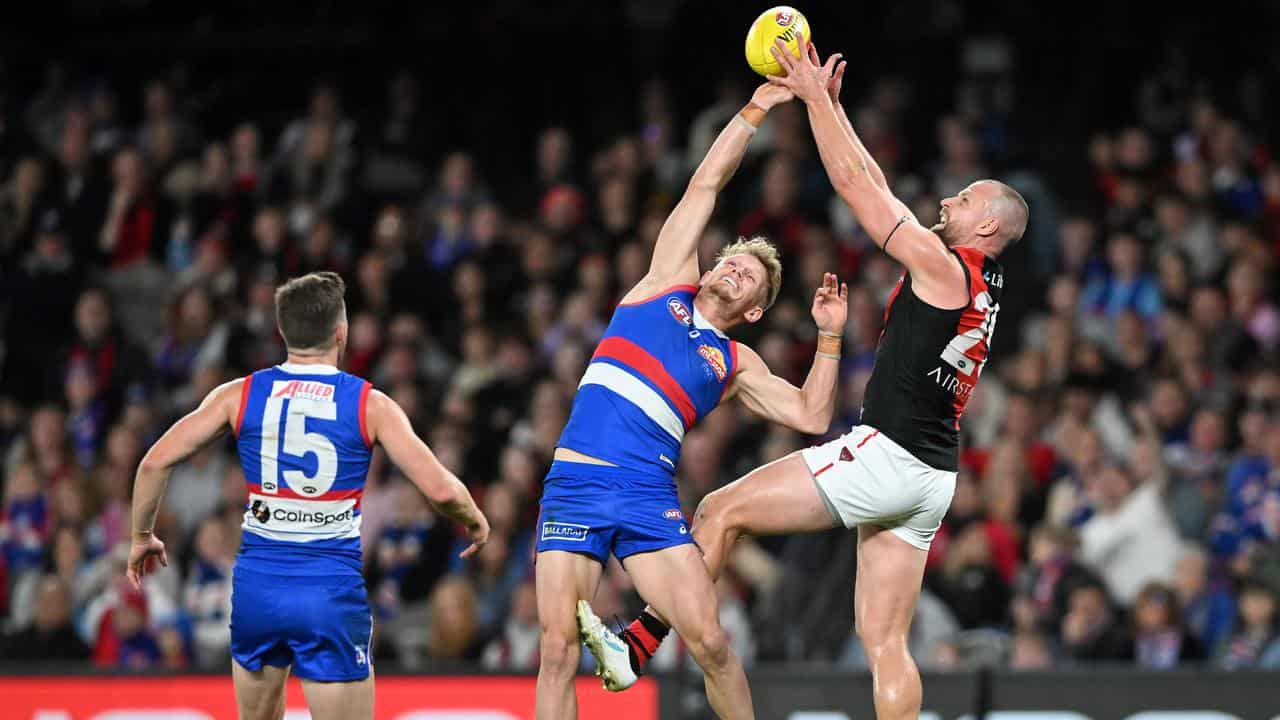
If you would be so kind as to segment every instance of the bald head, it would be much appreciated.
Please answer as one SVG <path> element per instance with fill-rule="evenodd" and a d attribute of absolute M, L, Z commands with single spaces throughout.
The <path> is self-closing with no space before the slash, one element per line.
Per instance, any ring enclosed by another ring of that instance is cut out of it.
<path fill-rule="evenodd" d="M 983 183 L 990 185 L 995 191 L 989 199 L 989 212 L 998 219 L 999 225 L 998 235 L 1005 247 L 1019 240 L 1025 232 L 1029 216 L 1029 206 L 1021 194 L 1006 184 L 995 180 L 987 180 Z"/>

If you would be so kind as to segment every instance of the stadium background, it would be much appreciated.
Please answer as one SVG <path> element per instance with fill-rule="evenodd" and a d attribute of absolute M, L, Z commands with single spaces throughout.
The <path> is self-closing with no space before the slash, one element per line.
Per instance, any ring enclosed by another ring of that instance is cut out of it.
<path fill-rule="evenodd" d="M 0 32 L 0 476 L 0 687 L 19 701 L 0 716 L 31 718 L 24 699 L 78 718 L 108 707 L 91 674 L 136 703 L 230 696 L 227 668 L 227 603 L 244 485 L 228 443 L 209 448 L 174 474 L 158 531 L 175 561 L 139 595 L 120 586 L 132 471 L 151 440 L 217 383 L 281 359 L 268 291 L 287 276 L 327 268 L 346 276 L 352 335 L 346 364 L 406 405 L 420 434 L 479 497 L 496 533 L 476 562 L 458 562 L 459 539 L 383 460 L 375 463 L 363 504 L 369 588 L 378 621 L 381 712 L 393 712 L 398 697 L 506 697 L 483 682 L 512 682 L 509 712 L 523 718 L 531 680 L 484 676 L 535 670 L 537 637 L 529 551 L 540 481 L 581 371 L 617 297 L 643 273 L 656 231 L 714 134 L 747 97 L 756 79 L 741 60 L 741 35 L 763 5 L 638 0 L 614 3 L 475 2 L 446 8 L 322 2 L 304 6 L 227 2 L 205 10 L 141 0 L 54 2 Z M 991 362 L 963 424 L 963 466 L 955 503 L 934 550 L 911 642 L 926 678 L 926 706 L 948 718 L 983 709 L 1076 709 L 1099 719 L 1156 707 L 1275 713 L 1265 670 L 1280 667 L 1276 614 L 1280 579 L 1280 333 L 1276 260 L 1280 245 L 1277 5 L 1226 1 L 1175 12 L 1165 4 L 1090 2 L 1062 4 L 912 0 L 804 6 L 820 49 L 849 58 L 843 100 L 866 144 L 926 224 L 940 198 L 991 174 L 1022 190 L 1033 210 L 1027 238 L 1004 257 L 1008 280 Z M 898 274 L 833 198 L 799 105 L 775 109 L 723 197 L 703 246 L 706 257 L 734 234 L 768 233 L 784 250 L 784 295 L 762 323 L 741 333 L 780 374 L 801 378 L 814 342 L 806 301 L 822 271 L 836 268 L 852 285 L 837 432 L 856 418 L 887 294 Z M 867 713 L 869 692 L 852 626 L 853 534 L 838 532 L 744 543 L 721 587 L 723 621 L 752 670 L 763 718 L 803 709 Z M 766 426 L 727 406 L 688 436 L 678 476 L 685 508 L 748 468 L 818 440 Z M 662 717 L 705 714 L 677 641 L 660 656 Z M 602 615 L 630 616 L 641 604 L 615 565 L 595 601 Z M 638 697 L 592 715 L 657 712 Z"/>

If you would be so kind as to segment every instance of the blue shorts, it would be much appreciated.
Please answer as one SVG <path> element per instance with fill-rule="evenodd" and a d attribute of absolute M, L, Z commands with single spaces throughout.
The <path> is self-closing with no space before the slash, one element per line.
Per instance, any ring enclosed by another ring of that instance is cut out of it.
<path fill-rule="evenodd" d="M 669 477 L 659 477 L 621 468 L 573 462 L 555 461 L 548 474 L 541 503 L 536 551 L 561 550 L 589 555 L 603 564 L 611 552 L 620 559 L 636 554 L 691 543 L 693 539 L 681 511 L 674 481 Z"/>
<path fill-rule="evenodd" d="M 280 576 L 244 569 L 237 565 L 233 571 L 231 630 L 231 652 L 235 661 L 250 671 L 258 671 L 265 665 L 283 667 L 292 665 L 292 673 L 306 680 L 329 682 L 352 682 L 366 679 L 370 674 L 372 621 L 363 578 L 357 575 L 313 576 Z"/>

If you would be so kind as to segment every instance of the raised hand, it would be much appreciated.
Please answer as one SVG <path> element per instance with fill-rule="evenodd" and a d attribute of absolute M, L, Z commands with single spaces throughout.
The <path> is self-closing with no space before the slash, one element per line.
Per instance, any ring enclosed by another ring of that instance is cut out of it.
<path fill-rule="evenodd" d="M 764 82 L 752 94 L 751 102 L 766 111 L 777 105 L 793 100 L 795 96 L 790 90 L 785 87 Z"/>
<path fill-rule="evenodd" d="M 834 75 L 835 66 L 842 56 L 838 53 L 830 56 L 825 64 L 820 64 L 815 51 L 810 50 L 811 46 L 802 35 L 797 38 L 800 57 L 798 58 L 790 54 L 781 40 L 775 40 L 775 45 L 770 49 L 774 57 L 786 71 L 786 76 L 768 76 L 769 83 L 787 88 L 793 92 L 795 96 L 808 103 L 829 99 L 829 84 Z"/>
<path fill-rule="evenodd" d="M 811 313 L 817 326 L 820 331 L 836 334 L 842 334 L 847 318 L 847 284 L 839 282 L 837 275 L 825 272 L 822 285 L 816 291 Z"/>
<path fill-rule="evenodd" d="M 835 66 L 827 85 L 827 92 L 833 104 L 839 105 L 839 96 L 841 91 L 843 76 L 848 62 L 840 60 Z M 820 57 L 815 45 L 811 41 L 808 45 L 808 52 L 811 62 L 816 65 L 821 65 Z M 838 53 L 832 57 L 839 57 Z"/>

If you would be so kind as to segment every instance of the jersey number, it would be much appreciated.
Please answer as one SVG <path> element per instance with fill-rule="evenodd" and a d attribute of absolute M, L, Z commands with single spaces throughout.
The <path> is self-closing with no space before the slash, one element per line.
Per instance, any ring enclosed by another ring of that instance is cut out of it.
<path fill-rule="evenodd" d="M 335 482 L 337 471 L 337 452 L 331 440 L 320 433 L 306 432 L 306 421 L 308 417 L 326 420 L 337 420 L 337 403 L 297 398 L 289 400 L 288 411 L 285 419 L 283 452 L 300 458 L 312 453 L 317 459 L 316 473 L 310 476 L 299 470 L 278 471 L 279 434 L 285 398 L 270 397 L 266 400 L 263 419 L 260 454 L 261 460 L 261 489 L 264 494 L 278 493 L 277 476 L 288 488 L 307 496 L 319 495 L 328 491 Z"/>
<path fill-rule="evenodd" d="M 989 351 L 993 337 L 995 324 L 999 309 L 999 303 L 994 303 L 990 294 L 984 291 L 975 297 L 973 306 L 975 310 L 984 313 L 983 321 L 977 326 L 954 337 L 943 350 L 940 357 L 947 363 L 966 375 L 977 375 L 985 363 L 985 356 L 980 362 L 968 357 L 965 353 L 984 340 Z"/>

